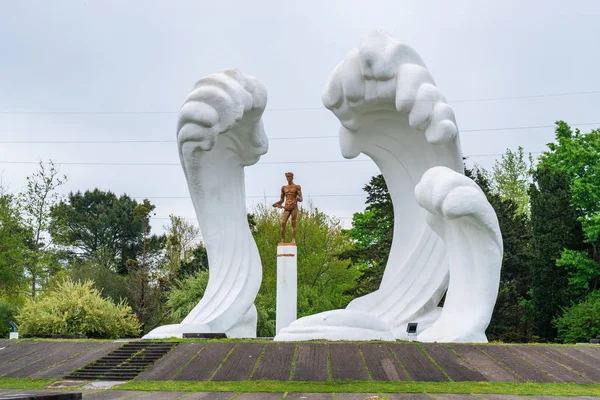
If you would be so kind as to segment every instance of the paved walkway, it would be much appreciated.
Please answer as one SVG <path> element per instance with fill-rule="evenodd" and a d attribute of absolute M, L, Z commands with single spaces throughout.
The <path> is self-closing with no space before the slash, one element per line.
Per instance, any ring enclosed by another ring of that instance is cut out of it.
<path fill-rule="evenodd" d="M 397 400 L 522 400 L 528 399 L 535 400 L 556 400 L 560 399 L 579 400 L 599 399 L 600 397 L 579 396 L 571 397 L 543 396 L 482 395 L 444 394 L 369 394 L 353 393 L 328 394 L 314 393 L 309 394 L 299 393 L 223 393 L 196 393 L 174 392 L 147 392 L 107 390 L 103 391 L 83 391 L 83 400 L 122 400 L 126 399 L 139 400 L 236 400 L 333 400 L 376 400 L 380 399 Z M 0 398 L 6 394 L 14 395 L 20 393 L 34 394 L 39 393 L 45 393 L 49 391 L 23 391 L 15 389 L 0 389 Z"/>

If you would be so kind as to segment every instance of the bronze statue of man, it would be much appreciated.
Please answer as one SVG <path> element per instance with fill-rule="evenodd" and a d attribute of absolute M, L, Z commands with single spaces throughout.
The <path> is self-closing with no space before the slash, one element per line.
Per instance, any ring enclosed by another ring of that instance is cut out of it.
<path fill-rule="evenodd" d="M 281 222 L 281 243 L 285 243 L 286 225 L 291 215 L 292 223 L 292 243 L 295 243 L 296 233 L 296 223 L 298 212 L 298 203 L 303 201 L 302 196 L 301 187 L 293 182 L 294 175 L 292 172 L 284 173 L 289 184 L 281 187 L 281 197 L 280 201 L 273 204 L 273 207 L 282 208 L 284 209 Z"/>

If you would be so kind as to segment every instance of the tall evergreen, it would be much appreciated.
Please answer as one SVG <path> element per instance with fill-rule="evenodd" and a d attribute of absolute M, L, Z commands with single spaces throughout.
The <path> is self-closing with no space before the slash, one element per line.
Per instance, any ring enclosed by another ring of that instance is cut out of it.
<path fill-rule="evenodd" d="M 569 181 L 564 172 L 548 167 L 539 167 L 534 174 L 534 183 L 530 188 L 532 234 L 532 280 L 531 284 L 532 296 L 532 315 L 534 327 L 534 332 L 540 339 L 551 341 L 556 337 L 556 330 L 552 324 L 552 319 L 561 313 L 561 308 L 570 304 L 571 296 L 568 285 L 568 274 L 566 270 L 556 265 L 556 260 L 560 258 L 563 249 L 579 250 L 582 245 L 583 237 L 581 226 L 577 219 L 577 215 L 570 204 L 572 196 Z"/>

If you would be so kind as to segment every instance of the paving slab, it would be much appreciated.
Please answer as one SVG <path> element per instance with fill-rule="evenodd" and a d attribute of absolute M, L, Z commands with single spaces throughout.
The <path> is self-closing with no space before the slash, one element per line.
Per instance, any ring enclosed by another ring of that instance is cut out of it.
<path fill-rule="evenodd" d="M 540 346 L 535 348 L 537 352 L 545 357 L 570 369 L 592 382 L 600 382 L 600 370 L 597 369 L 587 364 L 564 353 L 559 351 L 555 347 L 547 346 Z"/>
<path fill-rule="evenodd" d="M 469 344 L 456 344 L 452 343 L 451 346 L 457 353 L 461 355 L 463 359 L 471 365 L 490 381 L 497 382 L 514 382 L 523 381 L 523 379 L 514 375 L 487 355 L 474 346 Z"/>
<path fill-rule="evenodd" d="M 510 351 L 510 346 L 502 345 L 479 345 L 478 348 L 486 353 L 496 361 L 500 363 L 508 369 L 526 381 L 544 383 L 548 383 L 559 382 L 559 380 L 539 370 L 530 364 L 518 357 L 514 352 Z"/>
<path fill-rule="evenodd" d="M 173 400 L 178 398 L 186 394 L 186 392 L 147 392 L 141 395 L 133 397 L 132 400 Z"/>
<path fill-rule="evenodd" d="M 205 381 L 211 377 L 224 359 L 234 346 L 234 343 L 222 342 L 218 342 L 214 343 L 209 343 L 172 379 L 176 380 Z"/>
<path fill-rule="evenodd" d="M 371 378 L 376 381 L 408 381 L 409 379 L 405 371 L 404 371 L 391 351 L 385 344 L 365 343 L 358 346 L 360 348 L 365 360 Z"/>
<path fill-rule="evenodd" d="M 217 371 L 211 379 L 213 381 L 233 381 L 248 380 L 255 366 L 262 351 L 267 346 L 263 343 L 239 343 L 222 366 Z"/>
<path fill-rule="evenodd" d="M 16 340 L 7 340 L 4 339 L 0 340 L 0 348 L 2 348 L 6 349 L 10 347 L 14 346 L 20 342 Z"/>
<path fill-rule="evenodd" d="M 336 393 L 336 400 L 369 400 L 373 399 L 374 400 L 382 399 L 385 398 L 378 394 L 358 393 Z"/>
<path fill-rule="evenodd" d="M 369 380 L 369 377 L 357 343 L 345 343 L 343 344 L 329 344 L 329 350 L 332 378 L 334 380 L 357 380 L 364 381 Z"/>
<path fill-rule="evenodd" d="M 280 400 L 284 398 L 284 394 L 282 393 L 243 393 L 234 399 L 239 400 Z"/>
<path fill-rule="evenodd" d="M 4 345 L 0 346 L 1 350 L 0 349 L 0 354 L 4 357 L 0 360 L 0 364 L 4 363 L 7 359 L 3 358 L 18 352 L 22 352 L 21 353 L 25 352 L 27 348 L 32 347 L 38 343 L 28 341 L 26 342 L 16 342 L 12 344 Z"/>
<path fill-rule="evenodd" d="M 76 343 L 62 343 L 51 353 L 39 354 L 37 361 L 30 363 L 22 368 L 13 370 L 12 372 L 4 375 L 5 378 L 29 378 L 36 374 L 41 372 L 57 364 L 67 360 L 73 357 L 79 353 L 91 347 L 91 343 L 74 342 Z"/>
<path fill-rule="evenodd" d="M 472 395 L 466 394 L 434 394 L 431 396 L 433 396 L 439 400 L 481 400 L 477 397 Z"/>
<path fill-rule="evenodd" d="M 323 343 L 314 343 L 310 344 L 298 344 L 297 354 L 292 377 L 293 381 L 325 381 L 329 380 L 328 364 L 327 345 Z"/>
<path fill-rule="evenodd" d="M 546 372 L 559 379 L 560 381 L 568 383 L 574 383 L 587 384 L 592 383 L 590 380 L 551 360 L 543 356 L 537 348 L 537 346 L 513 346 L 512 349 L 520 354 L 522 358 L 524 358 Z"/>
<path fill-rule="evenodd" d="M 53 344 L 49 342 L 23 342 L 23 343 L 13 347 L 6 349 L 7 353 L 2 353 L 3 355 L 2 359 L 0 359 L 0 368 L 5 365 L 23 358 L 28 357 L 37 352 L 45 349 L 50 347 Z"/>
<path fill-rule="evenodd" d="M 257 368 L 252 377 L 253 380 L 272 380 L 287 381 L 290 377 L 293 358 L 296 345 L 292 343 L 273 343 L 268 344 Z"/>
<path fill-rule="evenodd" d="M 181 343 L 172 350 L 152 366 L 134 379 L 139 380 L 169 380 L 193 357 L 205 346 L 205 343 Z"/>
<path fill-rule="evenodd" d="M 182 398 L 182 400 L 228 400 L 236 396 L 236 393 L 232 392 L 195 392 L 197 393 L 192 393 Z"/>
<path fill-rule="evenodd" d="M 600 352 L 598 348 L 586 346 L 582 346 L 580 347 L 576 347 L 578 350 L 587 354 L 592 357 L 596 358 L 598 363 L 599 361 L 600 363 Z"/>
<path fill-rule="evenodd" d="M 560 353 L 564 354 L 586 366 L 587 369 L 584 374 L 592 379 L 598 383 L 600 380 L 600 363 L 597 362 L 595 358 L 590 356 L 584 352 L 582 352 L 572 347 L 556 347 L 555 350 Z"/>
<path fill-rule="evenodd" d="M 126 399 L 131 397 L 135 398 L 135 396 L 143 394 L 147 392 L 135 391 L 130 391 L 108 390 L 104 390 L 106 391 L 92 392 L 84 393 L 83 398 L 85 400 L 117 400 Z"/>
<path fill-rule="evenodd" d="M 52 354 L 61 347 L 59 343 L 45 343 L 33 347 L 37 350 L 32 350 L 33 348 L 28 349 L 28 354 L 21 357 L 12 359 L 8 362 L 3 363 L 0 367 L 0 376 L 13 373 L 15 371 L 28 365 L 39 361 L 41 357 Z M 17 354 L 13 355 L 17 357 Z"/>
<path fill-rule="evenodd" d="M 391 349 L 396 355 L 401 364 L 403 365 L 412 380 L 417 381 L 424 381 L 439 382 L 448 381 L 448 379 L 431 361 L 421 350 L 416 344 L 405 344 L 397 343 L 389 345 Z"/>
<path fill-rule="evenodd" d="M 389 400 L 431 400 L 434 398 L 426 394 L 420 393 L 401 393 L 395 394 L 387 393 L 385 394 Z"/>
<path fill-rule="evenodd" d="M 92 343 L 92 346 L 85 351 L 62 363 L 51 367 L 32 376 L 35 378 L 61 378 L 66 376 L 75 370 L 82 368 L 88 364 L 104 356 L 114 350 L 121 346 L 119 343 Z"/>
<path fill-rule="evenodd" d="M 524 398 L 520 396 L 510 395 L 489 394 L 478 394 L 477 396 L 484 399 L 489 400 L 523 400 Z"/>
<path fill-rule="evenodd" d="M 444 344 L 428 343 L 423 343 L 422 347 L 429 355 L 446 373 L 453 381 L 487 381 L 487 379 L 478 371 L 474 369 L 474 367 L 458 357 L 453 351 Z"/>
<path fill-rule="evenodd" d="M 332 394 L 326 393 L 288 393 L 288 394 L 285 398 L 285 400 L 332 400 L 333 398 Z"/>

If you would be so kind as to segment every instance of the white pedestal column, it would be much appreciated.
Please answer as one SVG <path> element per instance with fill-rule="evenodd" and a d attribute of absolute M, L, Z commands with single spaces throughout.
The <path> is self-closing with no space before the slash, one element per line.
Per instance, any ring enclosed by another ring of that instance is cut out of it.
<path fill-rule="evenodd" d="M 277 282 L 276 305 L 276 335 L 281 330 L 297 319 L 297 248 L 295 244 L 282 243 L 278 245 L 277 252 Z"/>

